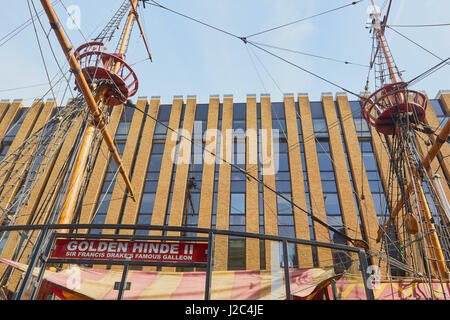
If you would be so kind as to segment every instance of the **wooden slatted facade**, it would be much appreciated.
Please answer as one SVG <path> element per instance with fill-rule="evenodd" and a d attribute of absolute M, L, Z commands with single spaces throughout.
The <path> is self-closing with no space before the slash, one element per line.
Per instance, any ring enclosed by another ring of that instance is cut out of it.
<path fill-rule="evenodd" d="M 137 107 L 149 114 L 134 112 L 122 157 L 126 169 L 130 175 L 137 201 L 129 198 L 120 177 L 114 187 L 104 223 L 135 224 L 142 215 L 143 195 L 150 192 L 153 201 L 148 209 L 151 215 L 151 225 L 183 226 L 186 209 L 187 182 L 191 175 L 190 158 L 194 147 L 190 141 L 196 121 L 202 121 L 204 135 L 201 143 L 209 152 L 202 151 L 201 184 L 190 220 L 200 228 L 231 229 L 234 205 L 244 208 L 244 231 L 272 235 L 280 235 L 281 220 L 277 213 L 278 201 L 275 192 L 261 186 L 254 180 L 244 178 L 241 193 L 245 195 L 244 203 L 233 203 L 232 169 L 228 162 L 233 162 L 233 108 L 236 103 L 232 96 L 211 96 L 208 104 L 198 103 L 195 97 L 184 98 L 177 96 L 170 105 L 164 105 L 159 98 L 138 98 Z M 329 158 L 333 164 L 338 202 L 346 234 L 353 238 L 364 238 L 374 250 L 380 250 L 380 244 L 375 242 L 379 226 L 370 184 L 362 158 L 360 139 L 348 98 L 345 94 L 324 94 L 320 102 L 328 130 Z M 309 97 L 305 94 L 293 95 L 285 95 L 283 103 L 285 132 L 275 136 L 287 142 L 292 201 L 323 221 L 327 221 L 327 203 L 324 194 L 314 127 Z M 273 119 L 273 103 L 269 95 L 249 96 L 243 105 L 246 131 L 245 150 L 246 168 L 273 190 L 277 190 L 276 169 L 272 165 L 277 154 L 274 150 Z M 91 223 L 98 205 L 109 162 L 107 147 L 101 143 L 80 212 L 79 223 Z M 40 198 L 54 181 L 75 138 L 80 122 L 71 130 L 60 152 L 42 177 L 24 210 L 30 215 L 39 204 Z M 9 153 L 16 148 L 33 132 L 41 127 L 55 106 L 53 102 L 44 103 L 36 101 L 29 109 L 10 145 Z M 270 270 L 273 261 L 271 244 L 248 238 L 242 248 L 243 258 L 238 269 L 256 270 L 261 267 Z M 293 207 L 291 227 L 296 238 L 331 242 L 330 232 L 323 226 L 311 221 L 303 211 Z M 301 267 L 328 266 L 333 264 L 333 255 L 330 249 L 317 249 L 317 257 L 311 248 L 298 246 L 294 263 Z M 370 141 L 384 188 L 388 188 L 387 155 L 378 136 L 372 129 L 364 141 Z M 1 101 L 0 106 L 0 139 L 4 139 L 19 110 L 25 107 L 22 102 Z M 229 240 L 227 236 L 217 236 L 215 240 L 214 270 L 229 270 Z M 148 173 L 152 170 L 151 159 L 156 141 L 164 146 L 159 172 L 159 178 L 152 192 L 147 186 Z M 432 169 L 440 174 L 445 182 L 448 178 L 450 165 L 450 149 L 446 144 L 432 163 Z M 180 138 L 170 130 L 161 136 L 161 128 L 153 119 L 160 117 L 163 106 L 168 106 L 170 110 L 167 126 L 184 134 L 185 138 Z M 114 137 L 126 107 L 117 105 L 111 112 L 109 128 Z M 12 258 L 17 240 L 16 234 L 1 244 L 1 257 Z M 440 132 L 442 122 L 430 103 L 427 112 L 428 124 Z M 439 103 L 448 117 L 450 110 L 450 92 L 441 92 L 433 104 Z M 25 215 L 15 222 L 24 224 L 32 221 Z M 173 163 L 174 150 L 179 145 L 178 161 Z M 424 154 L 429 147 L 421 140 L 421 150 Z M 444 183 L 444 192 L 449 193 L 448 185 Z M 104 235 L 115 231 L 106 229 Z M 6 169 L 14 167 L 12 162 Z M 0 182 L 6 181 L 6 175 Z M 6 144 L 2 143 L 0 151 Z"/>

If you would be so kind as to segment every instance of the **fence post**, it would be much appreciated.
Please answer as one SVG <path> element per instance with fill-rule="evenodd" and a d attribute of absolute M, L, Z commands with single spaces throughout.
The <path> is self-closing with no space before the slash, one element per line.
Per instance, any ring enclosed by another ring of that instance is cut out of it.
<path fill-rule="evenodd" d="M 24 278 L 21 284 L 18 292 L 14 300 L 20 300 L 22 299 L 26 289 L 27 289 L 29 283 L 32 276 L 33 271 L 37 263 L 39 257 L 42 250 L 42 246 L 43 242 L 46 237 L 47 233 L 47 228 L 43 228 L 41 232 L 38 239 L 33 251 L 29 264 L 28 268 L 24 276 Z"/>
<path fill-rule="evenodd" d="M 288 249 L 288 244 L 287 240 L 283 240 L 283 260 L 284 264 L 285 282 L 286 298 L 287 300 L 291 300 L 290 280 L 289 269 Z"/>
<path fill-rule="evenodd" d="M 122 300 L 124 289 L 125 289 L 126 279 L 129 267 L 129 263 L 124 264 L 124 266 L 121 281 L 119 287 L 118 297 L 117 300 Z"/>
<path fill-rule="evenodd" d="M 211 280 L 213 263 L 213 259 L 212 255 L 214 243 L 214 234 L 211 232 L 209 232 L 208 244 L 207 255 L 206 277 L 205 280 L 205 300 L 210 300 L 211 298 Z"/>
<path fill-rule="evenodd" d="M 46 259 L 48 258 L 52 249 L 55 234 L 54 231 L 50 231 L 49 238 L 48 242 L 45 249 L 43 253 L 44 257 L 44 259 L 43 264 L 36 280 L 36 287 L 34 288 L 32 293 L 30 297 L 30 300 L 34 300 L 37 294 L 40 287 L 47 263 Z"/>
<path fill-rule="evenodd" d="M 362 249 L 358 252 L 359 256 L 361 271 L 364 283 L 366 294 L 368 300 L 375 300 L 374 294 L 371 285 L 372 284 L 367 282 L 371 281 L 367 275 L 368 269 L 368 265 L 364 250 Z"/>

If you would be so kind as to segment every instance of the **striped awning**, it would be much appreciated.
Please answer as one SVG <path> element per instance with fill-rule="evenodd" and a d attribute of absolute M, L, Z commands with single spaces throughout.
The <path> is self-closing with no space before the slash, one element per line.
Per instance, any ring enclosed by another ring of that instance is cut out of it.
<path fill-rule="evenodd" d="M 443 282 L 433 281 L 430 283 L 426 281 L 419 282 L 405 279 L 406 280 L 382 281 L 378 284 L 374 284 L 373 290 L 374 296 L 376 300 L 430 300 L 433 294 L 433 299 L 441 299 L 450 300 L 450 282 Z M 348 278 L 344 276 L 336 282 L 336 291 L 340 300 L 367 300 L 366 296 L 364 284 L 360 279 Z M 331 288 L 328 288 L 328 289 L 331 294 Z"/>
<path fill-rule="evenodd" d="M 172 272 L 129 270 L 126 281 L 129 285 L 129 289 L 124 291 L 123 300 L 144 300 L 163 299 L 200 300 L 204 299 L 206 272 Z M 283 270 L 270 271 L 249 270 L 241 271 L 213 271 L 211 281 L 211 300 L 243 300 L 250 299 L 254 300 L 261 299 L 271 300 L 286 299 L 284 274 Z M 123 271 L 94 268 L 81 268 L 73 266 L 58 272 L 46 270 L 43 278 L 49 288 L 61 298 L 69 300 L 78 299 L 110 300 L 117 299 L 118 294 L 117 283 L 121 281 Z M 290 271 L 290 284 L 291 294 L 298 298 L 313 299 L 317 293 L 327 286 L 331 278 L 335 276 L 333 270 L 315 269 L 294 269 Z M 0 262 L 5 263 L 24 272 L 28 266 L 14 261 L 0 258 Z M 40 268 L 36 268 L 33 273 L 37 277 Z"/>

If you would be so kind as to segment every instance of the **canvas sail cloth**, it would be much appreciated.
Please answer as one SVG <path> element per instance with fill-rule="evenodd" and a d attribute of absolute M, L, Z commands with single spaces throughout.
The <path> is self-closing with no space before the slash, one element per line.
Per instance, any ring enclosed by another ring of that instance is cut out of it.
<path fill-rule="evenodd" d="M 123 292 L 123 300 L 142 300 L 165 299 L 200 300 L 204 298 L 206 272 L 166 272 L 129 270 L 126 282 L 130 282 L 130 289 Z M 211 299 L 216 300 L 225 300 L 266 299 L 271 300 L 286 299 L 284 284 L 285 286 L 283 270 L 271 271 L 261 271 L 216 271 L 212 272 Z M 72 267 L 58 272 L 46 270 L 43 278 L 46 285 L 61 298 L 69 300 L 79 299 L 112 300 L 117 299 L 118 291 L 114 289 L 114 284 L 121 281 L 122 271 L 101 269 Z M 315 269 L 295 269 L 290 271 L 290 283 L 291 293 L 295 298 L 308 299 L 313 299 L 320 295 L 335 275 L 333 270 Z M 0 261 L 22 271 L 26 271 L 28 266 L 14 261 L 0 258 Z M 37 276 L 40 268 L 35 268 L 32 275 Z"/>
<path fill-rule="evenodd" d="M 376 300 L 430 300 L 433 293 L 433 299 L 438 300 L 450 300 L 450 283 L 434 281 L 431 285 L 427 282 L 410 281 L 402 280 L 388 282 L 382 281 L 373 287 L 374 296 Z M 336 283 L 336 289 L 339 300 L 366 300 L 366 294 L 363 282 L 354 279 L 350 277 L 342 276 Z M 330 288 L 327 289 L 331 292 Z"/>

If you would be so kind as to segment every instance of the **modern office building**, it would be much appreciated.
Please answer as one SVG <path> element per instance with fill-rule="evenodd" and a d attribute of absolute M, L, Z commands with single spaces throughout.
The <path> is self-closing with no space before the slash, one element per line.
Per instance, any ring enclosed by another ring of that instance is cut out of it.
<path fill-rule="evenodd" d="M 105 146 L 101 145 L 93 163 L 92 170 L 77 217 L 77 223 L 109 224 L 130 224 L 184 226 L 239 231 L 346 244 L 345 239 L 313 220 L 309 215 L 316 217 L 354 239 L 363 239 L 373 248 L 381 245 L 375 241 L 379 229 L 391 209 L 387 202 L 390 183 L 386 140 L 367 124 L 361 115 L 361 102 L 352 100 L 345 94 L 323 93 L 321 101 L 310 101 L 307 94 L 286 94 L 282 102 L 271 101 L 270 95 L 248 95 L 246 102 L 236 102 L 231 95 L 211 96 L 208 104 L 198 104 L 195 96 L 175 96 L 171 104 L 164 104 L 159 97 L 139 97 L 136 106 L 145 113 L 121 105 L 110 109 L 109 128 L 114 137 L 125 166 L 129 171 L 136 197 L 135 201 L 129 197 Z M 55 101 L 35 102 L 29 108 L 20 101 L 2 101 L 0 106 L 0 155 L 3 159 L 44 123 L 56 109 Z M 270 263 L 270 251 L 262 240 L 223 236 L 218 236 L 215 245 L 215 270 L 253 270 L 266 269 Z M 64 146 L 52 164 L 44 181 L 37 185 L 41 190 L 35 191 L 24 210 L 30 209 L 17 219 L 16 224 L 27 224 L 45 220 L 44 216 L 37 220 L 32 211 L 39 206 L 40 196 L 55 178 L 78 129 L 77 126 L 69 132 Z M 289 246 L 289 264 L 298 268 L 324 267 L 339 263 L 329 249 L 301 248 Z M 450 110 L 450 92 L 440 92 L 427 108 L 426 120 L 431 127 L 439 129 L 447 121 Z M 432 163 L 433 171 L 440 175 L 445 193 L 450 196 L 448 182 L 450 165 L 448 143 Z M 18 241 L 4 237 L 1 245 L 2 257 L 10 259 Z M 434 137 L 423 134 L 419 143 L 424 155 Z M 393 228 L 390 236 L 398 238 L 400 230 Z M 107 232 L 94 229 L 92 233 Z M 139 235 L 148 231 L 138 230 Z"/>
<path fill-rule="evenodd" d="M 99 138 L 92 150 L 86 177 L 72 223 L 99 225 L 99 228 L 76 230 L 95 236 L 110 234 L 164 237 L 200 237 L 193 229 L 179 231 L 155 229 L 149 230 L 117 230 L 101 228 L 106 224 L 188 227 L 241 232 L 354 246 L 348 239 L 362 239 L 368 244 L 367 258 L 370 264 L 380 267 L 384 276 L 407 276 L 403 264 L 398 268 L 376 254 L 384 251 L 397 261 L 408 262 L 401 245 L 405 235 L 405 223 L 396 220 L 383 238 L 389 240 L 377 242 L 377 237 L 398 200 L 398 184 L 390 169 L 389 146 L 391 140 L 380 134 L 362 118 L 360 101 L 352 100 L 344 93 L 324 93 L 320 101 L 310 101 L 308 94 L 285 94 L 283 101 L 274 102 L 269 95 L 248 95 L 246 102 L 235 102 L 232 95 L 211 95 L 208 103 L 198 103 L 195 96 L 175 96 L 171 104 L 164 104 L 159 97 L 139 97 L 135 105 L 131 102 L 104 110 L 110 131 L 131 181 L 135 197 L 130 196 L 104 141 Z M 20 203 L 14 216 L 1 214 L 2 225 L 55 224 L 55 211 L 52 206 L 58 203 L 57 193 L 65 193 L 60 175 L 72 165 L 68 161 L 80 136 L 84 116 L 76 116 L 57 145 L 52 129 L 42 130 L 48 121 L 61 110 L 54 101 L 35 101 L 29 108 L 20 100 L 1 100 L 0 105 L 0 158 L 2 165 L 0 198 L 2 209 Z M 274 241 L 241 235 L 219 234 L 215 235 L 212 252 L 214 272 L 254 271 L 264 273 L 287 265 L 294 270 L 331 270 L 337 275 L 351 269 L 360 257 L 333 248 Z M 0 251 L 2 282 L 13 293 L 20 282 L 22 273 L 6 269 L 8 264 L 20 269 L 13 261 L 27 264 L 39 239 L 35 233 L 5 232 L 1 233 Z M 420 154 L 425 156 L 450 115 L 450 93 L 442 91 L 430 101 L 426 111 L 426 124 L 434 130 L 434 134 L 420 133 L 417 137 Z M 437 174 L 441 191 L 449 198 L 450 145 L 444 143 L 431 165 L 432 172 Z M 166 266 L 136 266 L 131 264 L 131 270 L 166 272 L 178 271 L 182 274 L 205 270 L 201 268 Z M 273 276 L 263 291 L 247 296 L 248 288 L 240 290 L 247 293 L 235 297 L 261 297 L 273 284 Z M 6 176 L 20 172 L 19 182 L 12 186 Z M 446 228 L 447 221 L 438 220 L 437 208 L 429 206 L 440 226 Z M 21 204 L 20 199 L 26 186 L 30 187 L 26 202 Z M 224 298 L 220 293 L 230 280 L 224 280 L 214 297 Z M 100 269 L 120 270 L 117 266 L 104 265 Z M 432 204 L 431 193 L 425 188 L 427 200 Z M 443 244 L 443 253 L 449 257 L 448 246 Z M 18 149 L 22 157 L 13 160 Z M 146 298 L 155 299 L 155 290 Z M 348 284 L 341 284 L 343 293 Z M 35 141 L 47 141 L 44 146 Z M 32 140 L 39 135 L 41 140 Z"/>

